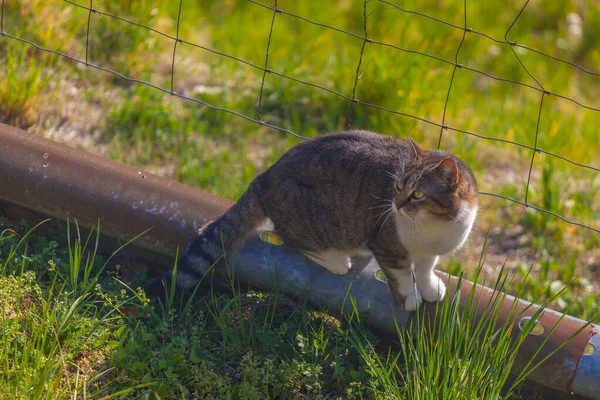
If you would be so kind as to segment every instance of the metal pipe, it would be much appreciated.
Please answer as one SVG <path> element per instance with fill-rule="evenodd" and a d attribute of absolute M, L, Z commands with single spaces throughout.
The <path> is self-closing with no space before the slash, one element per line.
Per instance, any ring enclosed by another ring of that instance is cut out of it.
<path fill-rule="evenodd" d="M 152 232 L 140 238 L 137 244 L 164 254 L 173 255 L 175 247 L 185 244 L 198 228 L 222 214 L 233 202 L 197 189 L 120 164 L 89 153 L 53 142 L 0 123 L 0 197 L 13 203 L 62 219 L 75 217 L 84 225 L 91 226 L 101 221 L 103 232 L 119 239 L 128 239 L 151 227 Z"/>
<path fill-rule="evenodd" d="M 103 233 L 119 239 L 128 239 L 147 229 L 152 229 L 136 242 L 138 246 L 173 257 L 178 247 L 184 246 L 200 227 L 225 212 L 232 202 L 185 185 L 75 149 L 53 142 L 0 123 L 0 199 L 61 219 L 76 217 L 81 225 L 91 227 L 100 220 Z M 410 314 L 397 309 L 385 284 L 376 278 L 377 264 L 373 261 L 342 276 L 333 275 L 301 255 L 283 246 L 274 246 L 255 239 L 228 261 L 237 278 L 254 286 L 268 288 L 276 284 L 280 291 L 292 297 L 305 296 L 310 302 L 324 306 L 333 313 L 341 313 L 349 295 L 355 298 L 357 307 L 365 322 L 388 332 L 395 333 L 395 325 L 408 326 Z M 549 338 L 537 359 L 541 359 L 552 352 L 583 327 L 582 331 L 538 368 L 530 377 L 535 382 L 568 393 L 572 392 L 591 398 L 600 399 L 600 341 L 597 326 L 569 316 L 562 319 L 552 334 L 547 336 L 562 314 L 546 309 L 538 319 L 538 335 L 530 335 L 521 347 L 513 371 L 520 371 L 543 341 Z M 439 273 L 449 284 L 449 296 L 459 290 L 464 305 L 472 283 L 463 281 L 462 288 L 457 288 L 457 278 Z M 478 285 L 475 290 L 481 306 L 477 309 L 478 317 L 485 318 L 485 305 L 494 290 Z M 499 322 L 507 318 L 513 297 L 507 295 Z M 519 321 L 534 314 L 540 307 L 533 305 L 524 312 Z M 525 310 L 529 304 L 519 300 L 518 309 Z"/>

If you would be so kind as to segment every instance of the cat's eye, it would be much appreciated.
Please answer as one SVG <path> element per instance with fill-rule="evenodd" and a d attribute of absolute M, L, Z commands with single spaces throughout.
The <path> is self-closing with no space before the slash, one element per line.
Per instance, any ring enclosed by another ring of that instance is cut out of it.
<path fill-rule="evenodd" d="M 418 200 L 423 198 L 426 195 L 421 191 L 417 190 L 413 192 L 412 196 L 413 198 Z"/>
<path fill-rule="evenodd" d="M 398 192 L 402 191 L 403 187 L 404 186 L 402 182 L 398 181 L 396 183 L 396 188 Z"/>

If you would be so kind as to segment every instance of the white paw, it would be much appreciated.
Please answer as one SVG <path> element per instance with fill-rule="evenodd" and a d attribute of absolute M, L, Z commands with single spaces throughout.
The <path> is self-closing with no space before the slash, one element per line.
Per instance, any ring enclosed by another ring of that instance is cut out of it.
<path fill-rule="evenodd" d="M 427 280 L 426 284 L 418 286 L 420 291 L 421 291 L 422 297 L 425 301 L 430 302 L 436 302 L 440 301 L 444 299 L 446 293 L 446 289 L 445 285 L 441 279 L 437 275 L 433 275 L 430 279 Z"/>
<path fill-rule="evenodd" d="M 418 289 L 417 291 L 404 296 L 405 297 L 404 308 L 405 311 L 414 311 L 418 309 L 418 308 L 422 303 L 422 298 L 421 294 Z"/>

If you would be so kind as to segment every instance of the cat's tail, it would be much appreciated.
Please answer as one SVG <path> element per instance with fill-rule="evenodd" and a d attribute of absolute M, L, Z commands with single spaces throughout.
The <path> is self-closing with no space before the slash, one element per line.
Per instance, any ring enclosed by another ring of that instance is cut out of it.
<path fill-rule="evenodd" d="M 234 205 L 218 219 L 206 225 L 188 245 L 177 263 L 176 276 L 176 289 L 187 289 L 195 287 L 209 270 L 215 264 L 225 255 L 241 249 L 257 228 L 265 222 L 267 216 L 261 204 L 259 195 L 260 185 L 257 179 L 251 183 L 248 189 Z M 143 289 L 148 297 L 163 296 L 169 291 L 172 283 L 173 270 L 170 270 L 144 285 Z"/>

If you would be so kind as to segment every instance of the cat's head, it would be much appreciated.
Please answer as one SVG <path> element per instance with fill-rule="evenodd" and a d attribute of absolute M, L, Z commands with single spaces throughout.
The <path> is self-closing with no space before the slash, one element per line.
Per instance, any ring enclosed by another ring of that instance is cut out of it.
<path fill-rule="evenodd" d="M 476 208 L 478 192 L 476 181 L 468 167 L 453 155 L 440 151 L 427 151 L 422 149 L 415 143 L 409 139 L 414 158 L 405 170 L 403 175 L 395 183 L 396 196 L 393 201 L 393 210 L 403 217 L 418 219 L 432 219 L 449 220 L 456 219 L 465 208 Z"/>

